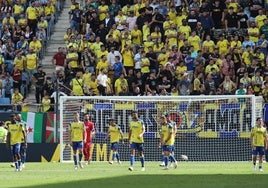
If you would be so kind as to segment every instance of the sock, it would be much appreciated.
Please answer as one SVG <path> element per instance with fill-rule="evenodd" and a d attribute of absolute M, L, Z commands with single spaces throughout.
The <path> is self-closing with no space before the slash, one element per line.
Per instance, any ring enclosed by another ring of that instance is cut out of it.
<path fill-rule="evenodd" d="M 144 168 L 144 163 L 145 159 L 144 161 L 144 156 L 141 156 L 140 159 L 142 168 L 143 166 Z"/>
<path fill-rule="evenodd" d="M 112 159 L 113 162 L 116 155 L 116 152 L 113 152 Z"/>
<path fill-rule="evenodd" d="M 79 153 L 79 162 L 81 162 L 83 155 L 82 153 Z"/>
<path fill-rule="evenodd" d="M 74 165 L 77 166 L 77 156 L 75 155 L 73 155 Z"/>
<path fill-rule="evenodd" d="M 21 163 L 24 164 L 26 160 L 26 155 L 22 154 L 24 155 L 21 155 Z"/>
<path fill-rule="evenodd" d="M 259 169 L 262 169 L 262 163 L 259 163 Z"/>
<path fill-rule="evenodd" d="M 168 165 L 168 160 L 169 160 L 168 156 L 164 156 L 164 159 L 165 167 L 169 166 Z"/>
<path fill-rule="evenodd" d="M 18 160 L 18 168 L 20 168 L 21 164 L 21 160 Z"/>
<path fill-rule="evenodd" d="M 15 162 L 15 166 L 17 170 L 18 168 L 18 162 Z"/>
<path fill-rule="evenodd" d="M 174 155 L 171 154 L 169 157 L 170 161 L 172 162 L 176 162 L 176 160 L 174 156 Z"/>
<path fill-rule="evenodd" d="M 253 162 L 253 165 L 256 166 L 256 162 Z"/>
<path fill-rule="evenodd" d="M 117 161 L 120 161 L 119 153 L 117 151 L 116 156 Z"/>
<path fill-rule="evenodd" d="M 133 155 L 131 155 L 130 158 L 130 166 L 133 166 L 135 160 L 135 156 Z"/>
<path fill-rule="evenodd" d="M 162 163 L 166 162 L 165 161 L 165 156 L 162 152 L 161 159 Z"/>

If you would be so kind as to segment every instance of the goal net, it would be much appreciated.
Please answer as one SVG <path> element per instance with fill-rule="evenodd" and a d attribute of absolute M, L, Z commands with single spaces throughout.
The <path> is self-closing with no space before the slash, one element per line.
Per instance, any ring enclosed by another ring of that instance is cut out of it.
<path fill-rule="evenodd" d="M 251 153 L 249 137 L 251 129 L 254 125 L 257 117 L 262 117 L 263 111 L 262 97 L 257 97 L 250 95 L 241 96 L 237 95 L 225 95 L 221 96 L 154 96 L 135 97 L 125 96 L 98 96 L 90 97 L 64 96 L 60 98 L 60 162 L 72 161 L 72 150 L 69 144 L 69 125 L 73 120 L 73 116 L 74 112 L 79 112 L 82 122 L 83 114 L 88 113 L 95 126 L 96 134 L 93 140 L 91 159 L 93 161 L 108 161 L 111 156 L 109 140 L 103 140 L 106 134 L 109 126 L 109 118 L 114 118 L 117 124 L 121 127 L 126 139 L 129 131 L 129 123 L 131 119 L 131 112 L 133 109 L 138 110 L 139 118 L 143 120 L 145 124 L 146 133 L 144 134 L 145 142 L 145 157 L 147 161 L 159 161 L 161 158 L 161 151 L 158 147 L 159 139 L 158 131 L 160 126 L 159 121 L 160 116 L 166 113 L 170 113 L 172 119 L 176 124 L 178 130 L 176 135 L 175 150 L 175 155 L 178 159 L 182 155 L 187 155 L 190 161 L 247 161 L 251 160 Z M 128 161 L 130 153 L 129 145 L 120 145 L 119 152 L 122 161 Z"/>

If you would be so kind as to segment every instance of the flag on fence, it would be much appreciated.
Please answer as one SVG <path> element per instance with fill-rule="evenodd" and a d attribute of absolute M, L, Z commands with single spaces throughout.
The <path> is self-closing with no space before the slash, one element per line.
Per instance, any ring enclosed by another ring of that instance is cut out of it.
<path fill-rule="evenodd" d="M 54 137 L 55 132 L 54 117 L 55 116 L 53 112 L 48 112 L 47 114 L 46 112 L 45 119 L 46 132 L 45 135 L 45 142 L 48 143 L 53 143 L 55 142 Z"/>
<path fill-rule="evenodd" d="M 43 117 L 44 117 L 43 113 L 24 112 L 23 112 L 22 113 L 22 119 L 26 122 L 28 129 L 27 142 L 30 143 L 41 143 L 42 141 L 43 122 Z"/>

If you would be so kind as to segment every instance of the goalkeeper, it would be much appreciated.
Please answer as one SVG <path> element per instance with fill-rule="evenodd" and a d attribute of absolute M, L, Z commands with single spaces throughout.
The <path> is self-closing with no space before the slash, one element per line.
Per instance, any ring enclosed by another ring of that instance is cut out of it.
<path fill-rule="evenodd" d="M 108 162 L 110 163 L 108 164 L 113 164 L 113 163 L 116 157 L 118 163 L 121 164 L 120 157 L 118 151 L 120 138 L 121 136 L 122 144 L 124 144 L 123 137 L 123 133 L 120 127 L 116 124 L 114 119 L 112 117 L 109 121 L 110 125 L 106 136 L 105 139 L 106 140 L 110 135 L 111 151 L 113 151 L 112 160 Z"/>

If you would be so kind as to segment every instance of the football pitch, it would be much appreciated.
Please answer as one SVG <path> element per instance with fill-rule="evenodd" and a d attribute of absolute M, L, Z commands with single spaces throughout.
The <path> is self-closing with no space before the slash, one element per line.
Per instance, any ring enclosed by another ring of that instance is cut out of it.
<path fill-rule="evenodd" d="M 177 169 L 171 168 L 168 170 L 163 170 L 157 162 L 145 162 L 146 171 L 141 171 L 140 162 L 136 160 L 133 172 L 128 170 L 129 162 L 123 162 L 120 165 L 115 162 L 112 166 L 106 162 L 93 162 L 82 169 L 74 170 L 73 163 L 26 163 L 25 169 L 21 172 L 15 172 L 13 168 L 10 167 L 10 163 L 0 163 L 0 187 L 6 188 L 11 187 L 44 188 L 81 188 L 85 187 L 96 188 L 161 188 L 182 188 L 187 187 L 192 188 L 196 187 L 201 188 L 210 188 L 233 187 L 237 188 L 254 187 L 266 187 L 268 183 L 268 164 L 263 164 L 264 172 L 253 171 L 251 162 L 180 162 Z"/>

